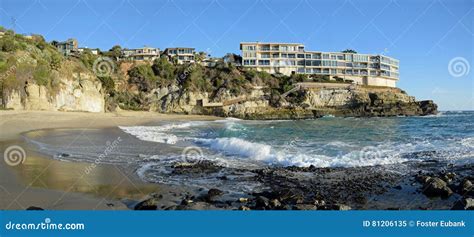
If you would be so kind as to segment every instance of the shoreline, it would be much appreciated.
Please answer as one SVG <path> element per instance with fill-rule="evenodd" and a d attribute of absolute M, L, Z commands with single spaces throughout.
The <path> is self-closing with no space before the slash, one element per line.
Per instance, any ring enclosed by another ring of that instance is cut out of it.
<path fill-rule="evenodd" d="M 90 173 L 91 177 L 106 176 L 108 184 L 98 183 L 93 184 L 93 177 L 76 186 L 86 187 L 91 185 L 90 190 L 75 190 L 73 185 L 69 187 L 76 174 L 63 174 L 84 169 L 89 164 L 77 162 L 66 162 L 55 160 L 38 153 L 23 140 L 22 134 L 33 131 L 48 129 L 93 129 L 113 127 L 121 125 L 143 125 L 154 122 L 198 120 L 214 120 L 220 118 L 209 116 L 181 115 L 173 115 L 150 112 L 140 112 L 126 111 L 115 113 L 60 112 L 40 111 L 0 111 L 0 145 L 2 157 L 0 164 L 0 209 L 23 210 L 33 206 L 46 209 L 61 210 L 129 210 L 126 204 L 118 200 L 119 196 L 127 197 L 126 193 L 133 193 L 142 190 L 140 194 L 134 196 L 138 200 L 155 191 L 168 188 L 162 185 L 152 184 L 146 184 L 138 180 L 133 180 L 126 172 L 111 165 L 100 164 Z M 12 167 L 6 164 L 3 158 L 3 150 L 12 145 L 18 145 L 26 150 L 27 158 L 24 165 Z M 55 173 L 64 178 L 55 177 Z M 35 178 L 33 174 L 39 175 Z"/>
<path fill-rule="evenodd" d="M 139 178 L 134 169 L 126 166 L 107 164 L 99 164 L 84 176 L 84 172 L 93 163 L 60 161 L 39 153 L 24 137 L 29 131 L 35 135 L 49 137 L 49 129 L 70 130 L 101 129 L 99 134 L 110 135 L 111 127 L 153 124 L 179 121 L 214 120 L 223 118 L 206 116 L 158 114 L 153 112 L 124 112 L 109 114 L 100 114 L 73 112 L 64 112 L 0 111 L 0 149 L 4 150 L 11 145 L 18 145 L 26 149 L 28 158 L 23 165 L 12 167 L 0 160 L 0 208 L 18 210 L 33 206 L 46 209 L 73 210 L 83 209 L 88 210 L 204 210 L 216 209 L 231 210 L 324 210 L 370 209 L 374 210 L 395 209 L 450 209 L 460 202 L 465 194 L 472 196 L 472 191 L 465 191 L 463 185 L 470 184 L 472 190 L 472 164 L 452 166 L 448 163 L 429 160 L 420 163 L 408 162 L 394 165 L 339 168 L 298 167 L 294 166 L 282 167 L 268 167 L 246 170 L 223 167 L 211 161 L 194 163 L 177 163 L 171 166 L 173 174 L 190 174 L 190 178 L 223 172 L 227 174 L 243 172 L 251 173 L 250 182 L 263 185 L 263 190 L 231 196 L 217 187 L 199 188 L 186 185 L 147 183 Z M 401 166 L 410 167 L 411 172 L 407 173 L 390 172 L 390 167 L 395 170 Z M 443 188 L 434 188 L 430 197 L 424 192 L 432 186 L 434 181 L 439 182 Z M 225 176 L 215 176 L 220 180 L 228 180 L 232 185 L 232 179 Z M 429 156 L 431 152 L 420 152 L 412 156 Z M 451 192 L 449 199 L 443 197 L 447 191 Z"/>

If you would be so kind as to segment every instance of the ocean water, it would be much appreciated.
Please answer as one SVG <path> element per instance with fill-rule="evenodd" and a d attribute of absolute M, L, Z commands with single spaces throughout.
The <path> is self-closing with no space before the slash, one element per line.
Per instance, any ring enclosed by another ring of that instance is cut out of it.
<path fill-rule="evenodd" d="M 474 163 L 474 111 L 456 112 L 447 111 L 434 116 L 415 117 L 367 118 L 347 118 L 327 117 L 311 120 L 283 121 L 247 121 L 231 118 L 214 121 L 192 121 L 140 126 L 122 126 L 114 129 L 68 130 L 47 131 L 47 135 L 27 134 L 27 139 L 52 157 L 66 161 L 75 161 L 132 165 L 142 179 L 149 182 L 190 183 L 209 186 L 216 185 L 216 179 L 220 174 L 205 175 L 199 178 L 172 175 L 172 165 L 181 162 L 193 162 L 205 160 L 211 160 L 225 167 L 238 168 L 237 176 L 244 177 L 251 174 L 246 173 L 245 169 L 269 166 L 293 166 L 346 167 L 392 165 L 409 161 L 437 160 L 455 164 Z M 113 149 L 106 150 L 115 140 L 117 144 Z M 241 188 L 253 189 L 246 184 Z"/>
<path fill-rule="evenodd" d="M 343 167 L 380 165 L 399 163 L 412 159 L 423 159 L 423 157 L 414 157 L 409 155 L 420 152 L 432 152 L 428 159 L 443 159 L 450 162 L 461 163 L 474 161 L 474 112 L 444 112 L 435 116 L 419 117 L 363 118 L 342 118 L 328 117 L 312 120 L 284 121 L 245 121 L 232 118 L 209 122 L 190 122 L 153 126 L 120 127 L 123 131 L 136 137 L 140 140 L 191 148 L 196 156 L 202 155 L 201 159 L 212 159 L 233 165 L 271 165 L 290 166 Z"/>

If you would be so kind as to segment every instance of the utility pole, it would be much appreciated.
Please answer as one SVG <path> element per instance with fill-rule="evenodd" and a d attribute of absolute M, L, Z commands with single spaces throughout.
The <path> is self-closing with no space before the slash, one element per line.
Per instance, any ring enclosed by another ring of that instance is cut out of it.
<path fill-rule="evenodd" d="M 12 16 L 11 18 L 11 22 L 13 30 L 14 32 L 16 29 L 16 18 Z"/>

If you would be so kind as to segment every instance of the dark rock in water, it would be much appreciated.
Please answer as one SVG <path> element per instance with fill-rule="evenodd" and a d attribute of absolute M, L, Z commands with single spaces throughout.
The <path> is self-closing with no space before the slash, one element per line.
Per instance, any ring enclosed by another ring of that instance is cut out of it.
<path fill-rule="evenodd" d="M 141 202 L 136 205 L 135 205 L 134 209 L 137 210 L 157 210 L 159 200 L 161 199 L 159 198 L 150 198 Z"/>
<path fill-rule="evenodd" d="M 282 205 L 278 199 L 274 199 L 270 200 L 270 204 L 269 202 L 271 208 L 274 209 L 279 209 Z"/>
<path fill-rule="evenodd" d="M 180 205 L 176 207 L 176 210 L 216 210 L 220 208 L 217 208 L 217 207 L 206 202 L 201 202 L 197 201 L 199 202 L 194 202 L 190 203 L 187 205 Z"/>
<path fill-rule="evenodd" d="M 208 191 L 207 195 L 205 195 L 204 199 L 209 202 L 210 202 L 214 201 L 217 197 L 221 196 L 224 192 L 218 189 L 214 188 L 213 188 Z"/>
<path fill-rule="evenodd" d="M 450 209 L 453 210 L 474 210 L 474 199 L 472 198 L 463 198 L 463 199 L 455 203 L 455 205 Z"/>
<path fill-rule="evenodd" d="M 326 205 L 318 207 L 318 210 L 342 210 L 340 211 L 345 210 L 351 210 L 351 207 L 343 204 L 330 204 Z"/>
<path fill-rule="evenodd" d="M 204 160 L 194 163 L 179 163 L 174 165 L 172 173 L 175 174 L 181 175 L 198 174 L 204 174 L 215 173 L 221 170 L 223 167 L 220 166 L 211 161 Z"/>
<path fill-rule="evenodd" d="M 58 152 L 57 157 L 61 158 L 64 157 L 69 157 L 70 155 L 71 154 L 63 153 L 59 153 Z"/>
<path fill-rule="evenodd" d="M 432 180 L 432 177 L 425 175 L 417 175 L 416 178 L 417 181 L 423 184 L 427 183 L 431 178 Z"/>
<path fill-rule="evenodd" d="M 34 206 L 31 206 L 26 209 L 27 210 L 45 210 L 43 208 Z"/>
<path fill-rule="evenodd" d="M 421 110 L 422 111 L 420 115 L 433 115 L 438 113 L 437 108 L 439 107 L 431 100 L 423 100 L 425 101 L 421 101 L 415 102 L 419 107 Z"/>
<path fill-rule="evenodd" d="M 439 178 L 435 177 L 436 178 L 431 178 L 426 181 L 423 187 L 423 194 L 424 194 L 429 197 L 441 197 L 446 198 L 450 196 L 453 193 L 451 189 L 448 187 L 446 182 Z"/>
<path fill-rule="evenodd" d="M 214 188 L 210 189 L 208 192 L 208 196 L 210 197 L 214 197 L 219 196 L 223 194 L 223 190 L 222 192 L 221 190 Z"/>
<path fill-rule="evenodd" d="M 317 206 L 316 205 L 308 204 L 297 204 L 293 206 L 293 210 L 317 210 Z"/>
<path fill-rule="evenodd" d="M 466 179 L 462 182 L 461 187 L 461 195 L 469 196 L 473 196 L 474 194 L 474 187 L 471 181 L 467 179 Z"/>
<path fill-rule="evenodd" d="M 188 205 L 194 202 L 192 201 L 194 200 L 188 199 L 183 199 L 181 203 L 181 205 Z"/>
<path fill-rule="evenodd" d="M 256 209 L 264 210 L 269 209 L 269 199 L 265 197 L 261 196 L 258 196 L 256 199 L 256 203 L 255 205 Z"/>
<path fill-rule="evenodd" d="M 448 183 L 452 182 L 456 175 L 456 174 L 452 172 L 447 172 L 449 173 L 446 173 L 440 177 L 444 180 L 444 181 Z"/>
<path fill-rule="evenodd" d="M 433 163 L 437 163 L 438 161 L 439 160 L 431 159 L 429 158 L 435 157 L 439 154 L 438 153 L 437 151 L 416 151 L 418 152 L 413 152 L 402 154 L 403 159 L 404 158 L 413 159 L 426 159 L 422 162 Z"/>
<path fill-rule="evenodd" d="M 248 202 L 248 198 L 244 198 L 242 197 L 237 200 L 241 203 L 245 203 Z"/>

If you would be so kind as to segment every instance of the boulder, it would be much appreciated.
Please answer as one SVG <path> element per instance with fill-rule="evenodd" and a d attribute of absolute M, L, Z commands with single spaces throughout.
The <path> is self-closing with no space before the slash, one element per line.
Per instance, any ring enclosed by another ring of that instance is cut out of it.
<path fill-rule="evenodd" d="M 224 192 L 220 190 L 215 188 L 213 188 L 208 191 L 208 196 L 209 198 L 214 197 L 221 196 L 223 193 Z"/>
<path fill-rule="evenodd" d="M 461 184 L 461 195 L 472 196 L 473 196 L 474 190 L 474 189 L 473 185 L 471 181 L 467 179 L 465 179 Z"/>
<path fill-rule="evenodd" d="M 282 205 L 278 199 L 272 199 L 269 204 L 272 210 L 273 209 L 279 209 Z"/>
<path fill-rule="evenodd" d="M 269 199 L 263 196 L 259 196 L 256 198 L 256 202 L 255 207 L 257 209 L 264 210 L 269 209 Z"/>
<path fill-rule="evenodd" d="M 34 206 L 29 206 L 31 207 L 26 208 L 26 210 L 45 210 L 43 208 Z"/>
<path fill-rule="evenodd" d="M 436 178 L 431 178 L 427 180 L 423 187 L 423 194 L 424 194 L 429 197 L 441 197 L 446 198 L 450 196 L 453 192 L 448 186 L 446 182 L 443 180 L 439 178 L 435 177 Z"/>
<path fill-rule="evenodd" d="M 455 203 L 451 210 L 474 210 L 474 199 L 472 198 L 463 198 Z"/>
<path fill-rule="evenodd" d="M 134 210 L 156 210 L 158 207 L 158 203 L 160 199 L 161 198 L 152 197 L 154 198 L 150 198 L 138 203 L 138 204 L 135 205 Z"/>
<path fill-rule="evenodd" d="M 246 206 L 241 206 L 240 205 L 239 210 L 246 211 L 252 210 L 248 207 Z"/>

